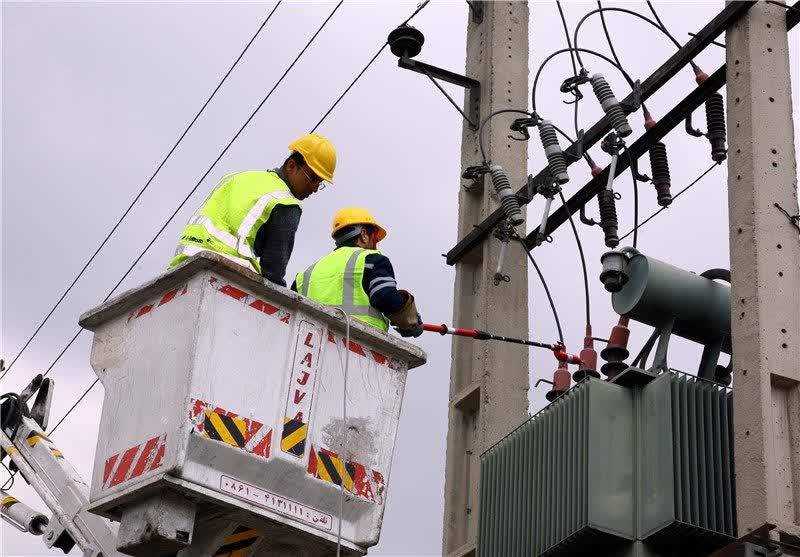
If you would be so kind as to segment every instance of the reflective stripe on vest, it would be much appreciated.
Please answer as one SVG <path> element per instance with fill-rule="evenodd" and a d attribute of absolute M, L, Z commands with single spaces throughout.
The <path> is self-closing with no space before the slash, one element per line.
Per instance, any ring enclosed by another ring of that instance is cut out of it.
<path fill-rule="evenodd" d="M 366 250 L 356 249 L 351 253 L 346 262 L 342 275 L 342 304 L 330 304 L 323 300 L 318 300 L 326 306 L 340 308 L 348 314 L 355 317 L 366 316 L 382 321 L 387 324 L 382 330 L 388 330 L 388 323 L 384 315 L 367 303 L 366 305 L 354 304 L 356 288 L 363 288 L 355 279 L 355 269 L 359 256 Z M 313 272 L 321 260 L 308 267 L 298 278 L 303 277 L 299 286 L 299 293 L 305 296 L 309 294 Z M 374 326 L 373 322 L 369 324 Z"/>
<path fill-rule="evenodd" d="M 212 251 L 260 273 L 260 262 L 252 249 L 259 227 L 268 220 L 274 207 L 278 205 L 291 205 L 301 207 L 301 202 L 293 196 L 287 185 L 276 173 L 269 171 L 248 171 L 226 175 L 188 222 L 180 239 L 178 251 L 169 264 L 170 269 L 182 262 L 190 252 Z M 182 246 L 196 248 L 192 250 L 182 250 Z"/>
<path fill-rule="evenodd" d="M 247 241 L 253 227 L 264 211 L 268 203 L 272 200 L 277 200 L 293 198 L 293 195 L 288 191 L 274 191 L 266 194 L 259 198 L 242 221 L 237 232 L 238 238 L 237 251 L 245 257 L 254 259 L 255 255 Z"/>

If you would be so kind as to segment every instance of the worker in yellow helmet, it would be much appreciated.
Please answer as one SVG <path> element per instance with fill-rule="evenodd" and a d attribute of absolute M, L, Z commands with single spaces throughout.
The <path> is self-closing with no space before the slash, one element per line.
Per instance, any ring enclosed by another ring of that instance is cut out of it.
<path fill-rule="evenodd" d="M 390 324 L 395 326 L 401 335 L 418 337 L 423 332 L 421 319 L 416 307 L 413 295 L 404 290 L 398 290 L 393 268 L 389 259 L 376 249 L 378 243 L 387 236 L 387 232 L 366 209 L 351 207 L 339 210 L 334 216 L 332 228 L 332 237 L 335 243 L 335 249 L 302 272 L 297 274 L 292 289 L 322 304 L 341 308 L 355 319 L 386 332 Z"/>
<path fill-rule="evenodd" d="M 293 248 L 302 210 L 302 201 L 332 181 L 336 164 L 336 151 L 331 142 L 320 134 L 312 133 L 300 137 L 289 145 L 290 154 L 281 166 L 272 170 L 239 172 L 226 175 L 190 220 L 182 232 L 175 255 L 169 263 L 171 269 L 202 250 L 210 250 L 261 274 L 267 279 L 283 286 L 286 267 Z"/>

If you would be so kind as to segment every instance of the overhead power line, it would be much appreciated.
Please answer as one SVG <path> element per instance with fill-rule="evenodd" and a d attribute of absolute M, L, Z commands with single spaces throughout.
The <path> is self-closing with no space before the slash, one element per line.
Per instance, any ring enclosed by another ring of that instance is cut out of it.
<path fill-rule="evenodd" d="M 0 378 L 2 380 L 34 339 L 94 260 L 139 200 L 194 125 L 198 120 L 217 93 L 239 63 L 270 20 L 273 15 L 283 0 L 279 0 L 274 6 L 223 76 L 216 86 L 164 157 L 107 234 L 56 302 L 42 320 L 20 350 L 12 360 Z"/>
<path fill-rule="evenodd" d="M 128 269 L 109 292 L 102 302 L 106 302 L 132 271 L 138 263 L 183 207 L 205 179 L 211 172 L 263 106 L 284 79 L 332 18 L 341 6 L 344 0 L 340 0 L 270 90 L 252 112 L 232 138 L 186 196 L 160 228 L 153 238 L 133 262 Z M 96 379 L 80 396 L 72 406 L 61 418 L 51 431 L 55 430 L 77 406 L 98 382 Z M 62 356 L 84 330 L 80 329 L 65 346 L 44 373 L 45 376 L 50 372 Z"/>
<path fill-rule="evenodd" d="M 332 112 L 340 102 L 381 54 L 389 44 L 387 39 L 379 48 L 367 63 L 354 78 L 310 131 L 311 133 L 315 132 L 324 121 Z M 425 0 L 419 4 L 414 11 L 401 25 L 405 25 L 410 21 L 429 4 L 430 0 Z"/>
<path fill-rule="evenodd" d="M 698 183 L 715 168 L 722 163 L 715 162 L 688 185 L 675 194 L 672 199 L 672 204 L 679 197 Z M 671 204 L 660 208 L 648 217 L 637 226 L 632 229 L 620 238 L 620 242 L 635 232 L 635 230 L 641 228 L 660 213 L 672 206 Z"/>
<path fill-rule="evenodd" d="M 388 44 L 387 40 L 380 48 L 367 64 L 356 76 L 338 98 L 334 102 L 316 125 L 311 131 L 315 131 L 335 108 L 343 98 L 350 90 L 360 78 L 377 58 L 382 52 Z M 70 414 L 82 401 L 86 396 L 94 387 L 98 383 L 97 379 L 91 383 L 88 388 L 83 391 L 83 392 L 76 401 L 70 408 L 61 418 L 51 430 L 50 433 L 56 430 L 61 424 Z M 66 351 L 74 342 L 81 333 L 82 329 L 81 328 L 65 346 L 61 351 L 57 357 L 45 372 L 45 375 L 48 374 Z M 425 8 L 429 4 L 430 0 L 426 0 L 419 4 L 409 17 L 404 20 L 402 24 L 406 24 Z M 113 292 L 119 285 L 128 273 L 126 274 L 109 294 L 106 298 L 106 300 L 110 297 Z M 332 17 L 333 14 L 342 2 L 340 2 L 333 11 L 328 18 Z M 311 42 L 316 37 L 316 33 L 305 47 L 307 48 Z M 317 33 L 318 34 L 322 29 L 327 22 L 327 19 L 320 28 Z M 145 252 L 151 246 L 153 242 L 152 242 L 145 248 Z M 135 265 L 144 253 L 144 251 L 133 265 Z M 157 238 L 163 230 L 163 227 L 156 236 Z M 187 198 L 194 192 L 194 188 Z M 299 57 L 305 49 L 297 56 Z M 291 65 L 287 70 L 287 74 L 289 69 L 291 69 Z M 174 213 L 170 220 L 176 215 Z M 220 159 L 218 158 L 215 164 Z M 286 75 L 284 74 L 281 79 Z M 295 58 L 295 63 L 297 60 Z M 256 111 L 259 109 L 257 107 Z M 186 201 L 184 199 L 184 204 Z M 180 209 L 180 205 L 178 209 Z"/>

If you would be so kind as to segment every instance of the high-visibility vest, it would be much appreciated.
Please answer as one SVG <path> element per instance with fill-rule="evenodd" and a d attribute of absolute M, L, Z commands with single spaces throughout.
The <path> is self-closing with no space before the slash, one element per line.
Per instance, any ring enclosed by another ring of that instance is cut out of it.
<path fill-rule="evenodd" d="M 339 247 L 313 264 L 303 272 L 296 275 L 295 284 L 299 293 L 322 304 L 340 308 L 355 319 L 372 326 L 384 332 L 389 329 L 389 321 L 383 314 L 370 305 L 368 293 L 364 290 L 362 282 L 366 263 L 366 257 L 370 254 L 381 254 L 377 251 L 352 247 Z"/>
<path fill-rule="evenodd" d="M 302 207 L 301 202 L 293 196 L 286 183 L 273 171 L 247 171 L 226 175 L 190 220 L 182 232 L 175 254 L 168 266 L 173 268 L 195 254 L 205 250 L 213 251 L 260 274 L 260 262 L 253 250 L 256 236 L 260 227 L 267 222 L 273 209 L 278 205 Z"/>

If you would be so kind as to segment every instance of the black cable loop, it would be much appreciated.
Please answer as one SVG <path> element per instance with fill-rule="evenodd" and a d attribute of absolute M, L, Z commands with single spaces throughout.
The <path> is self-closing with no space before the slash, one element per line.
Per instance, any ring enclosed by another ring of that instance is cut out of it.
<path fill-rule="evenodd" d="M 515 235 L 515 239 L 519 242 L 535 269 L 538 275 L 544 289 L 553 314 L 559 338 L 562 345 L 565 345 L 565 343 L 562 329 L 558 314 L 550 291 L 542 272 L 525 243 L 523 239 Z"/>
<path fill-rule="evenodd" d="M 532 106 L 532 111 L 537 113 L 536 98 L 536 93 L 540 77 L 545 65 L 558 55 L 571 51 L 582 52 L 593 55 L 605 61 L 617 69 L 625 78 L 632 90 L 637 86 L 634 81 L 626 71 L 615 63 L 613 60 L 598 52 L 590 49 L 574 47 L 570 49 L 560 49 L 547 56 L 539 67 L 535 76 L 531 94 Z"/>
<path fill-rule="evenodd" d="M 521 114 L 530 117 L 532 114 L 524 110 L 507 108 L 508 109 L 499 109 L 494 111 L 484 118 L 479 127 L 478 132 L 479 145 L 483 163 L 485 165 L 489 164 L 486 153 L 483 137 L 483 131 L 486 124 L 492 119 L 500 114 L 513 113 Z"/>
<path fill-rule="evenodd" d="M 633 184 L 634 223 L 632 247 L 636 249 L 638 245 L 639 212 L 639 198 L 638 183 L 636 175 L 634 171 L 634 159 L 629 150 L 625 149 L 629 159 L 629 166 Z"/>
<path fill-rule="evenodd" d="M 573 70 L 573 77 L 577 80 L 578 76 L 578 72 L 573 48 L 564 12 L 559 1 L 556 2 L 564 31 L 567 46 L 570 50 L 570 57 Z M 576 96 L 573 109 L 573 122 L 576 138 L 580 136 L 579 125 L 579 105 L 581 98 Z M 581 148 L 581 154 L 586 161 L 590 168 L 594 166 L 594 162 L 589 153 Z M 554 128 L 565 137 L 572 142 L 566 134 L 554 125 Z"/>
<path fill-rule="evenodd" d="M 660 18 L 653 5 L 651 1 L 647 0 L 646 3 L 661 29 L 664 33 L 675 45 L 679 51 L 682 47 L 681 43 L 677 41 L 673 35 L 669 31 Z"/>
<path fill-rule="evenodd" d="M 611 53 L 612 57 L 621 68 L 625 68 L 615 50 L 607 25 L 604 13 L 605 9 L 603 8 L 600 0 L 598 0 L 597 3 L 598 7 L 601 11 L 599 12 L 602 26 L 605 37 Z M 642 107 L 643 111 L 647 112 L 646 106 L 644 102 L 641 102 Z"/>
<path fill-rule="evenodd" d="M 593 14 L 612 11 L 623 13 L 634 16 L 648 23 L 669 37 L 668 32 L 657 23 L 649 18 L 637 12 L 623 8 L 613 7 L 605 7 L 593 10 L 584 15 L 577 25 L 573 34 L 573 43 L 576 49 L 578 49 L 578 33 L 583 23 Z M 585 67 L 579 53 L 576 53 L 578 61 L 582 69 Z M 681 45 L 677 48 L 680 49 Z"/>
<path fill-rule="evenodd" d="M 0 381 L 4 378 L 14 364 L 26 349 L 88 268 L 108 241 L 124 220 L 166 163 L 201 115 L 264 28 L 283 1 L 279 0 L 272 9 L 214 89 L 163 159 L 120 217 L 63 293 L 43 319 L 0 377 Z"/>
<path fill-rule="evenodd" d="M 559 191 L 559 195 L 569 220 L 576 242 L 579 253 L 582 269 L 584 283 L 585 305 L 585 313 L 587 330 L 591 330 L 590 294 L 588 280 L 588 274 L 585 255 L 578 231 L 573 219 L 572 214 L 568 207 L 566 199 L 562 191 Z"/>

